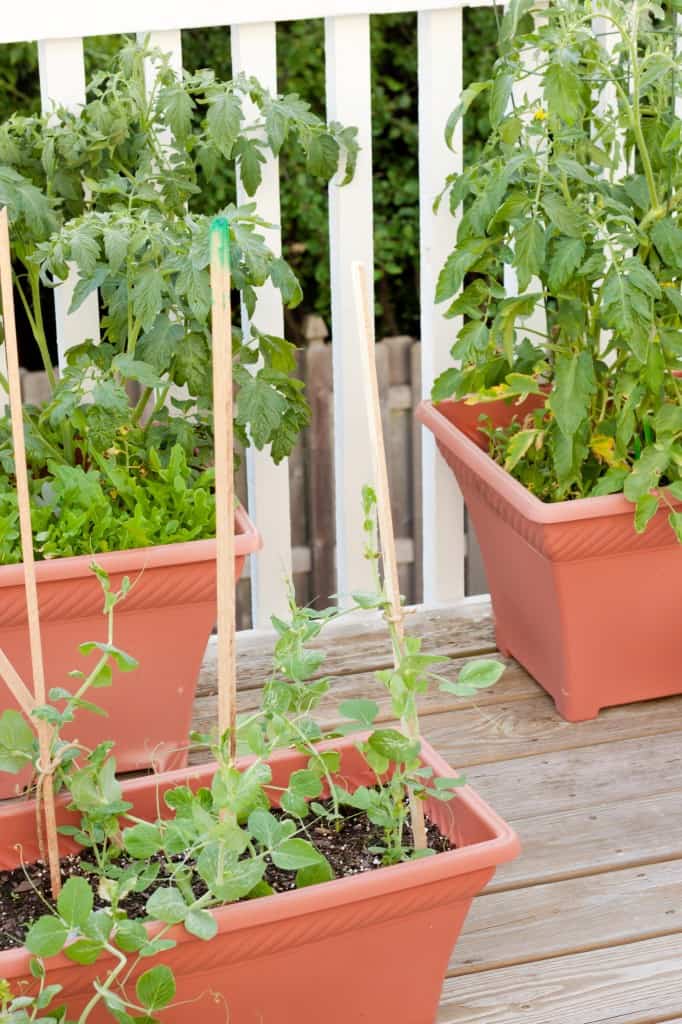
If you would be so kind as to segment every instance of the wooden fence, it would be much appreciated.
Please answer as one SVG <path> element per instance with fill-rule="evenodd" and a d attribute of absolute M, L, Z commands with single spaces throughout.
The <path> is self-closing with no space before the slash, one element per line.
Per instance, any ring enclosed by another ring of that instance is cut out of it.
<path fill-rule="evenodd" d="M 336 552 L 334 475 L 334 409 L 332 351 L 323 319 L 313 315 L 305 321 L 306 346 L 298 351 L 298 376 L 305 382 L 312 420 L 289 459 L 293 578 L 298 601 L 321 609 L 336 591 Z M 421 398 L 421 344 L 409 335 L 382 339 L 376 346 L 377 367 L 395 527 L 401 590 L 410 604 L 423 601 L 422 550 L 421 426 L 414 421 L 414 411 Z M 477 546 L 471 537 L 467 546 L 466 590 L 469 594 L 487 591 Z M 238 628 L 250 626 L 250 580 L 248 571 L 238 586 Z M 238 477 L 238 493 L 243 501 L 246 496 L 246 465 L 243 461 Z M 355 528 L 361 529 L 360 492 L 355 501 Z"/>

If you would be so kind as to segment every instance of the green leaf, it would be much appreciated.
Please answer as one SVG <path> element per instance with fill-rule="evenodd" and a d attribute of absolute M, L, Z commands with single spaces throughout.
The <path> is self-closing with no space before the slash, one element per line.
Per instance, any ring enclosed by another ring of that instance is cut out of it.
<path fill-rule="evenodd" d="M 632 471 L 625 481 L 624 486 L 624 492 L 627 499 L 636 502 L 645 495 L 658 486 L 661 477 L 667 468 L 670 460 L 670 454 L 667 449 L 656 446 L 649 446 L 642 453 L 640 457 L 635 463 Z"/>
<path fill-rule="evenodd" d="M 81 643 L 79 647 L 80 652 L 86 655 L 96 650 L 109 654 L 121 671 L 127 672 L 135 670 L 140 663 L 132 656 L 123 651 L 114 645 L 103 642 L 95 641 Z"/>
<path fill-rule="evenodd" d="M 196 333 L 190 333 L 180 342 L 175 355 L 175 379 L 178 384 L 187 386 L 191 394 L 199 395 L 208 388 L 210 381 L 210 354 L 205 337 Z"/>
<path fill-rule="evenodd" d="M 552 192 L 546 192 L 542 198 L 542 205 L 551 222 L 562 234 L 574 239 L 581 239 L 583 232 L 584 220 L 581 214 L 574 208 L 569 206 L 559 194 Z"/>
<path fill-rule="evenodd" d="M 672 218 L 667 217 L 656 222 L 651 230 L 651 237 L 663 261 L 670 267 L 678 270 L 682 269 L 682 230 Z"/>
<path fill-rule="evenodd" d="M 525 455 L 538 436 L 539 431 L 532 429 L 520 431 L 513 435 L 510 439 L 506 447 L 506 456 L 504 466 L 507 472 L 511 472 Z"/>
<path fill-rule="evenodd" d="M 311 137 L 307 153 L 307 169 L 309 173 L 327 180 L 332 177 L 337 168 L 339 160 L 339 146 L 333 136 L 326 132 L 321 132 Z"/>
<path fill-rule="evenodd" d="M 150 330 L 161 310 L 163 290 L 163 279 L 157 267 L 145 267 L 138 270 L 135 275 L 132 291 L 132 309 L 135 317 L 139 320 L 144 331 Z"/>
<path fill-rule="evenodd" d="M 68 311 L 71 314 L 78 310 L 89 295 L 93 292 L 98 289 L 110 274 L 110 268 L 107 266 L 98 266 L 91 275 L 79 277 L 73 292 L 71 302 Z"/>
<path fill-rule="evenodd" d="M 289 778 L 289 788 L 294 795 L 303 798 L 308 798 L 313 799 L 319 797 L 322 792 L 322 785 L 319 774 L 309 768 L 295 771 Z"/>
<path fill-rule="evenodd" d="M 280 290 L 283 302 L 289 307 L 293 308 L 299 305 L 303 297 L 302 289 L 296 276 L 287 262 L 280 258 L 275 258 L 270 265 L 270 276 L 273 284 Z"/>
<path fill-rule="evenodd" d="M 173 887 L 163 887 L 155 890 L 146 902 L 146 912 L 150 917 L 168 924 L 175 924 L 185 920 L 188 910 L 187 906 L 179 890 Z"/>
<path fill-rule="evenodd" d="M 420 745 L 418 741 L 412 740 L 396 729 L 381 729 L 374 732 L 369 738 L 368 743 L 371 749 L 383 757 L 395 763 L 404 763 L 413 759 L 418 756 Z"/>
<path fill-rule="evenodd" d="M 506 73 L 496 76 L 493 82 L 490 99 L 489 114 L 490 123 L 493 128 L 497 127 L 507 113 L 512 92 L 513 82 L 513 75 Z"/>
<path fill-rule="evenodd" d="M 4 711 L 0 717 L 0 770 L 16 774 L 32 760 L 36 744 L 35 733 L 21 713 L 13 708 Z"/>
<path fill-rule="evenodd" d="M 274 847 L 280 840 L 283 836 L 283 831 L 281 822 L 270 812 L 262 808 L 258 808 L 249 815 L 248 822 L 248 830 L 258 842 L 259 842 L 268 850 Z"/>
<path fill-rule="evenodd" d="M 635 528 L 638 533 L 642 533 L 651 519 L 658 510 L 660 502 L 656 496 L 649 494 L 644 494 L 636 501 L 635 520 Z"/>
<path fill-rule="evenodd" d="M 299 869 L 296 876 L 296 884 L 297 888 L 302 888 L 330 881 L 334 879 L 335 875 L 332 866 L 324 855 L 319 852 L 319 861 L 315 864 Z"/>
<path fill-rule="evenodd" d="M 320 864 L 321 855 L 309 842 L 300 838 L 290 838 L 281 843 L 272 853 L 272 860 L 275 866 L 283 870 L 290 870 L 295 871 Z"/>
<path fill-rule="evenodd" d="M 143 948 L 148 941 L 148 937 L 145 927 L 141 922 L 129 919 L 125 919 L 117 923 L 116 928 L 115 941 L 117 946 L 125 952 L 136 952 Z"/>
<path fill-rule="evenodd" d="M 675 511 L 671 511 L 669 517 L 669 522 L 671 527 L 675 533 L 678 541 L 682 543 L 682 513 Z"/>
<path fill-rule="evenodd" d="M 455 295 L 461 287 L 466 274 L 480 257 L 480 252 L 471 248 L 457 247 L 448 257 L 440 272 L 436 288 L 435 302 L 439 303 L 445 301 Z"/>
<path fill-rule="evenodd" d="M 191 97 L 181 82 L 177 82 L 160 90 L 158 98 L 158 105 L 164 116 L 166 122 L 177 140 L 181 143 L 189 136 L 192 124 L 193 102 Z"/>
<path fill-rule="evenodd" d="M 361 724 L 365 728 L 370 728 L 373 724 L 379 712 L 379 705 L 374 701 L 366 699 L 349 699 L 341 702 L 338 707 L 339 713 L 343 716 Z"/>
<path fill-rule="evenodd" d="M 112 361 L 112 368 L 126 379 L 136 381 L 144 387 L 159 387 L 163 382 L 155 370 L 147 363 L 134 358 L 126 353 L 119 353 Z"/>
<path fill-rule="evenodd" d="M 237 398 L 237 422 L 248 429 L 255 446 L 259 449 L 269 442 L 273 434 L 280 426 L 288 404 L 284 396 L 266 380 L 260 377 L 250 377 L 241 384 Z"/>
<path fill-rule="evenodd" d="M 51 957 L 61 952 L 68 938 L 68 928 L 62 921 L 53 916 L 42 916 L 31 927 L 26 936 L 25 943 L 29 952 L 39 957 Z"/>
<path fill-rule="evenodd" d="M 569 125 L 573 124 L 582 116 L 583 107 L 580 91 L 580 80 L 575 70 L 567 64 L 554 62 L 549 65 L 545 73 L 543 85 L 544 97 L 550 114 L 556 114 Z"/>
<path fill-rule="evenodd" d="M 536 219 L 528 221 L 515 232 L 515 257 L 514 262 L 517 269 L 519 290 L 523 292 L 528 286 L 532 277 L 538 274 L 545 260 L 545 233 L 543 227 Z"/>
<path fill-rule="evenodd" d="M 208 136 L 224 156 L 231 160 L 233 147 L 240 131 L 242 112 L 240 101 L 233 93 L 225 91 L 219 94 L 211 99 L 206 121 Z"/>
<path fill-rule="evenodd" d="M 190 909 L 184 921 L 184 926 L 187 931 L 205 941 L 212 939 L 216 935 L 218 928 L 217 923 L 213 915 L 208 911 L 201 909 Z"/>
<path fill-rule="evenodd" d="M 176 988 L 173 972 L 166 965 L 158 965 L 141 974 L 136 983 L 136 992 L 141 1005 L 153 1012 L 161 1009 L 171 1003 L 175 996 Z"/>
<path fill-rule="evenodd" d="M 658 411 L 654 419 L 654 428 L 657 435 L 666 434 L 676 434 L 682 431 L 682 406 L 665 403 Z"/>
<path fill-rule="evenodd" d="M 604 475 L 597 482 L 591 492 L 591 496 L 600 496 L 622 492 L 625 480 L 629 474 L 629 469 L 618 467 L 610 467 Z"/>
<path fill-rule="evenodd" d="M 93 909 L 93 895 L 91 887 L 85 879 L 80 877 L 71 877 L 66 882 L 59 896 L 57 903 L 58 912 L 64 921 L 71 927 L 84 928 Z"/>
<path fill-rule="evenodd" d="M 495 684 L 501 677 L 505 670 L 505 666 L 502 662 L 491 659 L 478 659 L 466 663 L 458 674 L 458 682 L 464 683 L 477 689 L 486 688 Z"/>
<path fill-rule="evenodd" d="M 553 387 L 548 403 L 555 416 L 560 430 L 566 438 L 571 438 L 588 415 L 590 398 L 596 391 L 596 381 L 592 356 L 589 351 L 584 350 L 571 356 L 559 355 L 556 360 Z"/>
<path fill-rule="evenodd" d="M 262 181 L 262 165 L 266 162 L 259 140 L 240 136 L 234 144 L 234 153 L 236 157 L 240 178 L 245 190 L 249 196 L 254 195 Z"/>
<path fill-rule="evenodd" d="M 162 844 L 161 830 L 157 826 L 147 822 L 141 822 L 124 830 L 122 834 L 123 844 L 128 853 L 136 859 L 148 859 L 158 852 Z"/>
<path fill-rule="evenodd" d="M 64 953 L 66 957 L 76 963 L 83 965 L 89 965 L 95 963 L 103 951 L 105 947 L 99 940 L 88 938 L 82 938 L 68 945 L 64 948 Z"/>
<path fill-rule="evenodd" d="M 464 116 L 475 99 L 484 91 L 490 88 L 492 84 L 491 81 L 484 81 L 470 84 L 461 94 L 460 101 L 450 115 L 447 122 L 445 132 L 445 137 L 447 146 L 452 149 L 453 138 L 455 129 L 460 119 Z"/>
<path fill-rule="evenodd" d="M 531 314 L 543 297 L 539 291 L 518 296 L 513 296 L 503 300 L 499 303 L 498 311 L 493 326 L 493 337 L 501 341 L 505 357 L 510 365 L 514 362 L 514 341 L 517 318 L 522 318 Z"/>
<path fill-rule="evenodd" d="M 570 238 L 560 238 L 553 247 L 549 265 L 548 283 L 551 290 L 557 293 L 564 287 L 581 264 L 585 253 L 585 247 L 582 239 L 569 237 Z"/>

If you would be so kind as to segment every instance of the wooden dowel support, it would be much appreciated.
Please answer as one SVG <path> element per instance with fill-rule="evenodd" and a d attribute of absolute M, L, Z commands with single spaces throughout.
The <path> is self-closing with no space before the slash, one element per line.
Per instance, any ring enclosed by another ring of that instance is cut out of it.
<path fill-rule="evenodd" d="M 221 736 L 229 729 L 231 757 L 236 753 L 236 694 L 234 520 L 233 413 L 232 368 L 232 333 L 230 291 L 231 286 L 229 224 L 226 218 L 219 217 L 212 222 L 210 234 L 210 281 L 212 297 L 212 355 L 215 473 L 217 560 L 217 664 L 219 729 Z"/>
<path fill-rule="evenodd" d="M 30 507 L 30 496 L 26 458 L 20 376 L 14 306 L 8 212 L 5 207 L 0 212 L 0 290 L 3 314 L 11 422 L 15 467 L 15 473 L 29 633 L 29 642 L 33 675 L 34 696 L 38 705 L 45 704 L 46 692 L 40 625 L 37 584 L 36 580 Z M 47 848 L 52 894 L 56 899 L 60 890 L 59 850 L 52 776 L 47 770 L 50 761 L 52 730 L 46 722 L 31 720 L 38 733 L 41 765 L 46 772 L 41 787 L 45 818 Z"/>
<path fill-rule="evenodd" d="M 369 438 L 375 475 L 375 486 L 377 501 L 377 513 L 385 589 L 391 617 L 401 643 L 404 638 L 404 614 L 401 600 L 395 540 L 391 510 L 390 493 L 376 368 L 373 320 L 369 302 L 369 290 L 367 284 L 367 271 L 363 264 L 356 262 L 351 265 L 357 326 L 361 339 L 362 364 L 365 399 L 368 406 Z M 426 849 L 426 834 L 422 801 L 410 794 L 410 808 L 415 847 L 419 849 Z M 407 735 L 416 740 L 419 735 L 416 717 L 405 717 L 402 726 Z M 398 657 L 394 655 L 395 666 L 398 667 Z"/>

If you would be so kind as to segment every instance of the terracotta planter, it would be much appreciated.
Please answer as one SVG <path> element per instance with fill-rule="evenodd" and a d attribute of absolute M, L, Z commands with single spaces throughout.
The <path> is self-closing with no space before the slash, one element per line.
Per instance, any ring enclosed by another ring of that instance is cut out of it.
<path fill-rule="evenodd" d="M 682 604 L 682 546 L 675 539 L 664 512 L 659 512 L 642 535 L 634 532 L 633 507 L 621 494 L 552 503 L 541 502 L 487 455 L 487 439 L 476 427 L 482 411 L 498 425 L 511 420 L 519 408 L 500 402 L 478 406 L 449 401 L 435 407 L 427 401 L 418 406 L 416 417 L 435 434 L 441 452 L 457 477 L 480 542 L 490 589 L 500 650 L 515 657 L 554 698 L 558 711 L 570 722 L 594 718 L 601 708 L 682 692 L 682 638 L 679 628 L 679 611 Z"/>
<path fill-rule="evenodd" d="M 125 574 L 137 581 L 115 615 L 115 643 L 140 661 L 138 669 L 128 673 L 114 672 L 113 687 L 94 691 L 91 698 L 108 712 L 106 718 L 83 712 L 69 735 L 91 747 L 105 739 L 115 739 L 118 768 L 123 772 L 155 765 L 162 769 L 179 767 L 185 764 L 195 686 L 206 645 L 216 618 L 215 565 L 215 539 L 100 554 L 95 559 L 109 572 L 115 589 Z M 82 641 L 107 639 L 101 587 L 89 569 L 90 555 L 43 561 L 36 564 L 47 687 L 75 687 L 67 672 L 94 664 L 95 654 L 86 661 L 77 649 Z M 22 564 L 0 567 L 0 645 L 24 679 L 31 680 Z M 239 578 L 247 555 L 260 547 L 260 537 L 242 507 L 235 513 L 236 573 Z M 26 777 L 0 775 L 0 798 L 11 796 L 26 782 Z M 0 679 L 0 710 L 17 705 Z"/>
<path fill-rule="evenodd" d="M 143 970 L 160 960 L 176 973 L 178 1002 L 192 1000 L 160 1014 L 167 1024 L 185 1024 L 191 1019 L 210 1024 L 330 1024 L 430 1024 L 435 1020 L 446 966 L 473 897 L 487 884 L 498 864 L 513 859 L 520 849 L 516 834 L 468 787 L 462 787 L 451 802 L 428 804 L 428 812 L 459 847 L 454 851 L 303 889 L 216 909 L 218 935 L 204 943 L 177 927 L 170 933 L 179 945 L 153 961 L 142 960 Z M 18 864 L 15 843 L 21 843 L 26 862 L 36 856 L 34 809 L 31 803 L 16 803 L 0 808 L 0 869 Z M 104 975 L 104 961 L 92 967 L 77 966 L 61 955 L 48 961 L 48 981 L 65 986 L 60 996 L 73 1020 L 90 996 L 93 978 Z M 210 785 L 211 766 L 126 782 L 123 796 L 135 804 L 133 813 L 154 818 L 159 791 L 189 781 L 193 786 Z M 342 751 L 341 773 L 353 784 L 374 782 L 355 746 L 356 736 L 325 745 Z M 0 978 L 32 985 L 25 948 L 0 953 Z M 272 757 L 273 786 L 286 786 L 290 773 L 305 764 L 306 758 L 295 752 L 283 751 Z M 424 742 L 423 759 L 439 776 L 453 776 L 450 767 Z M 101 1010 L 88 1019 L 93 1024 L 104 1024 L 111 1019 Z M 70 818 L 61 805 L 60 818 Z"/>

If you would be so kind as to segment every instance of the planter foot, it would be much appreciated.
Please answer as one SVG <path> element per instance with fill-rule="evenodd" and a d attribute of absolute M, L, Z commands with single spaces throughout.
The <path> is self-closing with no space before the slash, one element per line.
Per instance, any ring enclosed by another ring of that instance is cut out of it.
<path fill-rule="evenodd" d="M 575 699 L 559 697 L 555 699 L 555 707 L 558 712 L 566 721 L 575 723 L 597 719 L 601 707 L 586 703 L 577 702 Z"/>

